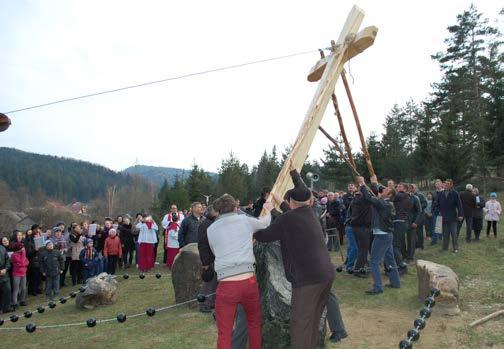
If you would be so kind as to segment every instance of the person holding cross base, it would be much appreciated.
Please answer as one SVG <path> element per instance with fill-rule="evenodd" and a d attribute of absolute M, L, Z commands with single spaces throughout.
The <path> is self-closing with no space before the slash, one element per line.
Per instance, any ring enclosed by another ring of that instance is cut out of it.
<path fill-rule="evenodd" d="M 319 340 L 319 334 L 318 327 L 323 310 L 326 305 L 335 274 L 334 267 L 331 262 L 324 238 L 324 233 L 317 217 L 310 205 L 312 201 L 311 191 L 305 187 L 297 187 L 289 191 L 289 205 L 291 210 L 280 215 L 269 227 L 254 234 L 256 240 L 262 242 L 280 241 L 281 248 L 286 278 L 292 285 L 290 336 L 292 349 L 310 349 L 316 347 Z"/>
<path fill-rule="evenodd" d="M 390 268 L 389 276 L 391 284 L 390 288 L 400 288 L 400 279 L 396 262 L 394 257 L 393 238 L 393 227 L 394 229 L 393 217 L 395 213 L 394 205 L 390 200 L 395 194 L 395 189 L 387 187 L 379 187 L 376 176 L 371 176 L 371 186 L 373 191 L 377 196 L 372 196 L 365 184 L 363 177 L 356 177 L 360 186 L 360 190 L 365 200 L 372 204 L 372 221 L 373 241 L 371 249 L 371 253 L 370 266 L 373 279 L 373 288 L 365 292 L 372 295 L 383 293 L 382 281 L 380 271 L 380 262 L 383 261 L 386 266 Z"/>

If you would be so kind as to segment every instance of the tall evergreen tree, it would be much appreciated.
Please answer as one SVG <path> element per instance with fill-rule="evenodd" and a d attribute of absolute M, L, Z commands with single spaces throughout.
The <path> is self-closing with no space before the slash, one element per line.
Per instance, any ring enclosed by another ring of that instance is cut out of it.
<path fill-rule="evenodd" d="M 214 194 L 214 183 L 212 179 L 208 173 L 201 168 L 198 167 L 198 165 L 194 164 L 190 174 L 185 183 L 189 198 L 191 202 L 199 201 L 203 201 L 204 198 L 203 195 L 210 195 Z"/>
<path fill-rule="evenodd" d="M 248 191 L 248 166 L 245 164 L 241 164 L 238 158 L 231 151 L 229 158 L 222 160 L 221 166 L 219 170 L 218 190 L 219 194 L 227 193 L 239 199 L 243 202 L 247 197 Z"/>

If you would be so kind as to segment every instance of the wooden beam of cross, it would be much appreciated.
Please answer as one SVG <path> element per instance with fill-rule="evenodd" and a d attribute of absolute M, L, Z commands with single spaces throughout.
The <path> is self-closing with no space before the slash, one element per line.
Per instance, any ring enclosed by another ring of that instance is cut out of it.
<path fill-rule="evenodd" d="M 332 43 L 333 50 L 331 54 L 325 58 L 325 66 L 322 73 L 319 84 L 308 110 L 291 152 L 284 163 L 284 164 L 271 191 L 280 197 L 293 185 L 289 173 L 289 164 L 292 163 L 296 169 L 300 172 L 307 157 L 311 146 L 338 79 L 343 70 L 344 65 L 347 60 L 359 54 L 372 44 L 377 31 L 375 26 L 373 30 L 365 29 L 366 33 L 357 33 L 364 17 L 364 11 L 357 6 L 353 6 L 347 18 L 343 28 L 336 43 Z M 271 194 L 268 200 L 268 202 L 272 200 Z"/>

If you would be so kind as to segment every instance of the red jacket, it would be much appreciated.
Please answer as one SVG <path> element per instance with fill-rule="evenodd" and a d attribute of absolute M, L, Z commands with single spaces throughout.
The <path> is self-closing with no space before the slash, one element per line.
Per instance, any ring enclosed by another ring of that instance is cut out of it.
<path fill-rule="evenodd" d="M 13 253 L 11 257 L 12 267 L 12 275 L 15 277 L 22 277 L 26 276 L 27 270 L 27 268 L 29 264 L 29 262 L 26 256 L 26 252 L 24 248 L 21 250 Z"/>
<path fill-rule="evenodd" d="M 116 255 L 120 257 L 122 257 L 122 250 L 120 238 L 118 236 L 112 237 L 110 236 L 106 238 L 104 248 L 104 256 L 106 257 L 110 255 Z"/>

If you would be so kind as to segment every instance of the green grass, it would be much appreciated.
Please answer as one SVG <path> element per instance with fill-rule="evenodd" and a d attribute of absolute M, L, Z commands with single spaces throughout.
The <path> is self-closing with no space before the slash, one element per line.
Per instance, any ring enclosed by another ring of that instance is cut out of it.
<path fill-rule="evenodd" d="M 16 323 L 6 322 L 2 327 L 23 327 L 30 322 L 40 325 L 81 322 L 83 326 L 53 329 L 38 329 L 33 335 L 22 331 L 0 331 L 1 348 L 126 348 L 187 348 L 194 349 L 215 347 L 216 331 L 212 315 L 202 314 L 186 306 L 158 313 L 152 319 L 145 316 L 127 320 L 123 325 L 114 321 L 89 328 L 83 324 L 90 317 L 101 319 L 114 317 L 120 312 L 131 314 L 141 312 L 150 306 L 161 307 L 175 302 L 169 271 L 161 265 L 156 267 L 144 280 L 140 280 L 132 270 L 130 280 L 119 279 L 119 297 L 116 304 L 91 311 L 76 309 L 73 299 L 64 305 L 58 304 L 56 308 L 43 314 L 34 314 L 30 320 L 22 318 Z M 443 317 L 437 314 L 434 307 L 433 315 L 415 348 L 504 348 L 504 318 L 496 319 L 474 329 L 468 329 L 468 323 L 504 307 L 504 224 L 499 225 L 501 235 L 498 240 L 483 238 L 480 244 L 467 244 L 461 239 L 460 253 L 442 252 L 440 246 L 427 246 L 424 251 L 417 250 L 417 257 L 444 264 L 452 268 L 460 278 L 461 315 L 454 317 Z M 371 279 L 359 279 L 342 273 L 337 275 L 334 284 L 349 335 L 342 343 L 334 344 L 328 343 L 328 348 L 395 348 L 411 327 L 422 305 L 418 297 L 416 272 L 414 265 L 402 280 L 402 288 L 398 290 L 386 290 L 384 294 L 372 297 L 364 295 L 364 291 L 370 288 Z M 34 310 L 37 305 L 44 303 L 43 297 L 28 297 L 29 309 Z M 337 265 L 342 261 L 339 254 L 332 253 L 332 258 Z M 159 270 L 164 276 L 158 280 L 152 275 Z M 61 294 L 67 294 L 75 288 L 67 288 Z"/>

